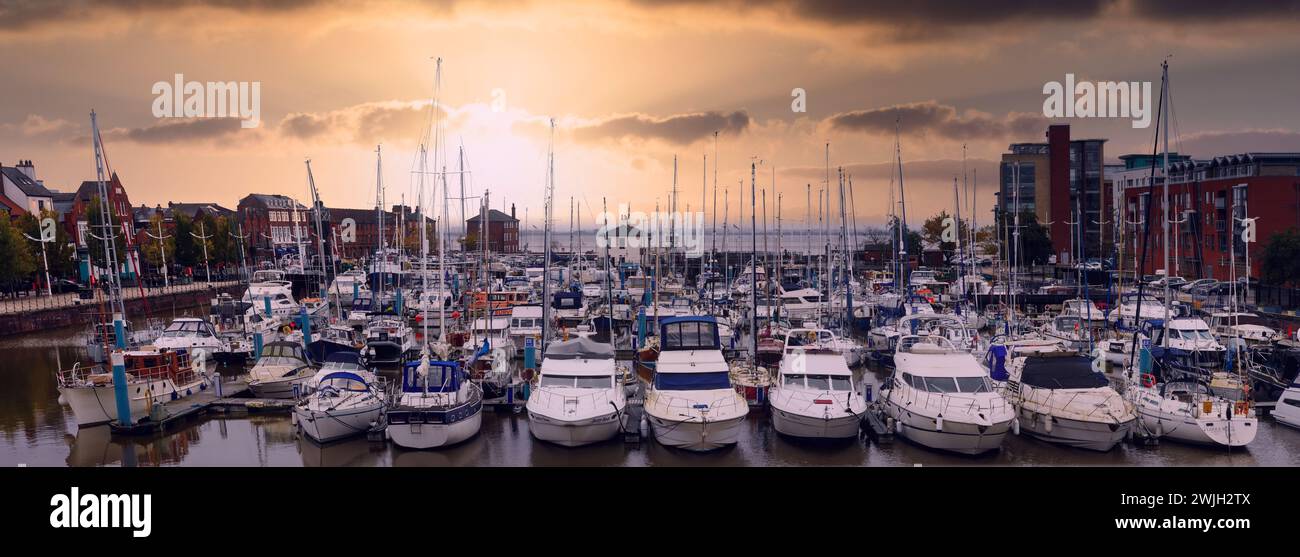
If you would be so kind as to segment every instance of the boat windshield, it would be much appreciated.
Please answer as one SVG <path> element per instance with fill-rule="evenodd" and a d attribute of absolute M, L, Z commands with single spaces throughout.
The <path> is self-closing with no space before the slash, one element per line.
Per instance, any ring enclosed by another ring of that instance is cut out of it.
<path fill-rule="evenodd" d="M 657 373 L 654 378 L 656 390 L 710 390 L 731 389 L 731 385 L 728 372 L 690 373 Z"/>
<path fill-rule="evenodd" d="M 914 376 L 909 373 L 902 373 L 903 380 L 914 388 L 922 391 L 938 393 L 984 393 L 993 391 L 993 386 L 990 379 L 984 376 L 962 377 L 928 377 Z"/>
<path fill-rule="evenodd" d="M 783 378 L 783 384 L 786 386 L 799 387 L 807 387 L 807 389 L 833 391 L 852 391 L 852 385 L 850 376 L 815 374 L 811 375 L 799 374 L 786 374 Z"/>
<path fill-rule="evenodd" d="M 1211 340 L 1214 338 L 1208 330 L 1198 329 L 1169 329 L 1170 339 L 1195 340 Z"/>
<path fill-rule="evenodd" d="M 202 322 L 194 321 L 186 321 L 184 322 L 177 322 L 171 323 L 163 333 L 163 337 L 175 337 L 194 336 L 198 333 L 198 336 L 206 336 L 207 331 Z"/>
<path fill-rule="evenodd" d="M 318 387 L 323 390 L 328 387 L 340 391 L 363 392 L 367 391 L 368 387 L 366 383 L 358 377 L 350 374 L 334 374 L 323 379 Z"/>
<path fill-rule="evenodd" d="M 540 387 L 547 387 L 572 388 L 587 389 L 608 389 L 613 387 L 613 378 L 610 376 L 574 376 L 543 374 L 540 379 Z"/>

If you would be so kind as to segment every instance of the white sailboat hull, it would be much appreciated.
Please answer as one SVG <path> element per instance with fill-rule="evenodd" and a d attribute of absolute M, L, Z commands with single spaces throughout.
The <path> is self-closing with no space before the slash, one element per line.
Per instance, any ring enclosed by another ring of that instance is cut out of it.
<path fill-rule="evenodd" d="M 472 437 L 478 433 L 481 427 L 482 416 L 481 408 L 470 417 L 451 424 L 431 424 L 425 423 L 389 424 L 386 429 L 388 438 L 398 446 L 409 449 L 431 449 L 458 444 Z"/>
<path fill-rule="evenodd" d="M 326 443 L 362 434 L 369 430 L 372 423 L 379 422 L 384 405 L 377 399 L 374 404 L 359 408 L 343 409 L 332 411 L 314 411 L 298 405 L 294 410 L 294 418 L 297 426 L 303 434 L 319 443 Z"/>

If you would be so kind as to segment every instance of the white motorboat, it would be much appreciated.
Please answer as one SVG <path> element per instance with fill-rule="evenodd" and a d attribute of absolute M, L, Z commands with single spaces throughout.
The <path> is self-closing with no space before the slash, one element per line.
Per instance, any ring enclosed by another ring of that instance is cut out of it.
<path fill-rule="evenodd" d="M 1165 309 L 1164 304 L 1148 293 L 1139 295 L 1136 291 L 1122 294 L 1116 307 L 1106 315 L 1107 320 L 1114 325 L 1121 328 L 1134 329 L 1138 328 L 1139 322 L 1144 322 L 1149 319 L 1163 318 Z"/>
<path fill-rule="evenodd" d="M 1174 381 L 1157 384 L 1150 374 L 1140 374 L 1137 381 L 1131 381 L 1126 395 L 1135 407 L 1142 430 L 1148 435 L 1186 443 L 1227 447 L 1242 447 L 1253 441 L 1258 431 L 1258 425 L 1254 410 L 1247 401 L 1233 401 L 1214 394 L 1206 383 L 1199 381 Z M 1137 374 L 1135 370 L 1128 375 L 1131 379 Z"/>
<path fill-rule="evenodd" d="M 1271 414 L 1275 421 L 1281 424 L 1296 428 L 1300 428 L 1300 380 L 1296 380 L 1285 390 L 1281 394 Z"/>
<path fill-rule="evenodd" d="M 337 352 L 330 355 L 320 370 L 308 382 L 309 395 L 295 406 L 293 412 L 293 422 L 301 433 L 319 443 L 325 443 L 362 434 L 379 424 L 385 404 L 382 391 L 377 383 L 375 374 L 365 369 L 359 352 Z"/>
<path fill-rule="evenodd" d="M 1045 441 L 1097 451 L 1109 451 L 1129 434 L 1136 418 L 1131 406 L 1110 385 L 1105 375 L 1093 369 L 1092 359 L 1071 352 L 1015 357 L 1008 367 L 1009 378 L 1003 385 L 1003 392 L 1017 410 L 1020 431 Z"/>
<path fill-rule="evenodd" d="M 884 410 L 899 434 L 912 441 L 931 448 L 973 455 L 999 449 L 1015 417 L 1015 410 L 1005 398 L 994 389 L 993 383 L 973 355 L 957 347 L 949 339 L 936 335 L 906 335 L 899 339 L 895 355 L 895 371 L 882 388 Z"/>
<path fill-rule="evenodd" d="M 187 350 L 193 359 L 209 360 L 214 358 L 217 352 L 222 351 L 222 343 L 220 338 L 209 322 L 198 318 L 178 318 L 173 321 L 153 343 L 156 348 L 167 350 Z"/>
<path fill-rule="evenodd" d="M 299 305 L 292 294 L 292 282 L 283 279 L 283 272 L 276 270 L 260 270 L 255 272 L 253 278 L 241 300 L 250 304 L 247 311 L 251 313 L 266 313 L 268 304 L 271 315 L 277 317 L 291 317 L 297 315 L 299 311 Z"/>
<path fill-rule="evenodd" d="M 276 341 L 265 345 L 255 364 L 250 370 L 248 386 L 255 397 L 287 399 L 306 393 L 305 385 L 315 374 L 317 370 L 310 362 L 301 344 L 296 342 Z"/>
<path fill-rule="evenodd" d="M 589 337 L 581 336 L 568 341 L 551 343 L 547 348 L 542 363 L 536 389 L 532 391 L 526 405 L 531 433 L 541 440 L 572 447 L 608 440 L 618 433 L 626 401 L 621 374 L 615 365 L 613 345 L 595 341 Z"/>
<path fill-rule="evenodd" d="M 482 391 L 461 368 L 458 362 L 430 360 L 426 354 L 420 360 L 406 363 L 403 368 L 401 387 L 396 397 L 389 405 L 386 415 L 387 421 L 386 436 L 398 446 L 410 449 L 430 449 L 458 444 L 476 435 L 481 428 L 482 412 Z"/>
<path fill-rule="evenodd" d="M 732 388 L 729 376 L 729 367 L 722 356 L 715 318 L 706 316 L 689 316 L 666 319 L 660 324 L 659 349 L 653 380 L 647 392 L 644 409 L 656 440 L 663 445 L 696 451 L 706 451 L 733 445 L 738 441 L 748 409 L 745 399 Z"/>
<path fill-rule="evenodd" d="M 128 402 L 133 423 L 149 419 L 153 405 L 187 397 L 207 389 L 211 383 L 200 365 L 193 365 L 184 351 L 140 349 L 142 350 L 114 351 L 109 354 L 110 363 L 120 363 L 126 371 Z M 106 423 L 118 419 L 115 388 L 112 371 L 110 367 L 77 365 L 68 370 L 61 370 L 56 374 L 57 388 L 62 402 L 70 407 L 78 426 L 83 427 Z"/>
<path fill-rule="evenodd" d="M 390 314 L 372 317 L 364 330 L 365 341 L 366 345 L 364 355 L 370 365 L 390 366 L 402 364 L 415 349 L 415 343 L 412 332 L 404 320 Z"/>
<path fill-rule="evenodd" d="M 851 372 L 831 331 L 823 329 L 792 329 L 786 334 L 783 354 L 777 380 L 769 391 L 769 400 L 774 428 L 780 433 L 794 437 L 836 439 L 857 437 L 862 416 L 868 407 L 865 399 L 855 386 Z"/>

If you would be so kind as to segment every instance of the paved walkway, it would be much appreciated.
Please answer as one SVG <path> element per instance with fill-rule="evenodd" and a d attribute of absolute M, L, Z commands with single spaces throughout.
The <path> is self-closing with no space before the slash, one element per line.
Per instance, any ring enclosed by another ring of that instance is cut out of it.
<path fill-rule="evenodd" d="M 38 311 L 83 306 L 95 307 L 106 301 L 105 293 L 97 288 L 95 298 L 90 300 L 81 300 L 76 293 L 57 294 L 53 296 L 28 296 L 19 298 L 0 300 L 0 314 L 19 314 Z M 122 288 L 125 300 L 137 299 L 143 296 L 149 298 L 179 293 L 203 291 L 237 285 L 240 281 L 215 281 L 211 283 L 198 282 L 185 285 L 174 285 L 170 287 L 142 288 L 134 286 Z"/>

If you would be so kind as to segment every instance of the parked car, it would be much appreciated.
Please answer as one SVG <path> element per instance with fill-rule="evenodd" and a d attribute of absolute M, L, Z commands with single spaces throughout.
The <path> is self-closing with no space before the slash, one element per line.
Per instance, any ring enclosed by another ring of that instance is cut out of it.
<path fill-rule="evenodd" d="M 1182 292 L 1193 293 L 1198 287 L 1210 285 L 1217 283 L 1217 280 L 1209 278 L 1202 278 L 1189 282 L 1179 288 Z"/>
<path fill-rule="evenodd" d="M 82 290 L 86 286 L 78 282 L 68 279 L 58 279 L 51 282 L 51 290 L 55 293 L 60 294 L 78 292 Z"/>
<path fill-rule="evenodd" d="M 1208 295 L 1213 290 L 1223 283 L 1214 279 L 1203 279 L 1200 281 L 1195 281 L 1200 284 L 1192 284 L 1184 286 L 1184 290 L 1196 295 Z"/>
<path fill-rule="evenodd" d="M 1175 276 L 1165 278 L 1163 277 L 1150 283 L 1150 286 L 1159 288 L 1163 288 L 1167 282 L 1169 287 L 1172 289 L 1176 289 L 1187 284 L 1187 281 L 1181 277 Z"/>

